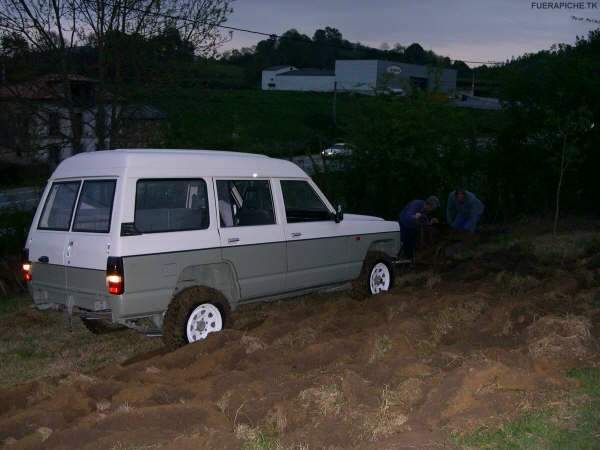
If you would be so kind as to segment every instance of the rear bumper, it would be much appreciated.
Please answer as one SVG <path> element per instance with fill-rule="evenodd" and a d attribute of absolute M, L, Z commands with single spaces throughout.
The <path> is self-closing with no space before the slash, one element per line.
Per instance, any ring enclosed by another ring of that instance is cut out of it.
<path fill-rule="evenodd" d="M 109 309 L 97 311 L 92 311 L 76 306 L 69 308 L 67 305 L 59 303 L 35 303 L 35 307 L 40 310 L 51 310 L 68 313 L 72 315 L 79 316 L 84 318 L 95 319 L 100 319 L 108 321 L 113 323 L 113 312 Z"/>
<path fill-rule="evenodd" d="M 33 300 L 34 305 L 40 310 L 50 309 L 68 312 L 75 315 L 80 315 L 93 316 L 97 315 L 112 322 L 117 322 L 120 302 L 120 296 L 112 296 L 95 292 L 84 292 L 54 288 L 50 286 L 37 284 L 33 281 L 28 283 L 28 291 Z"/>

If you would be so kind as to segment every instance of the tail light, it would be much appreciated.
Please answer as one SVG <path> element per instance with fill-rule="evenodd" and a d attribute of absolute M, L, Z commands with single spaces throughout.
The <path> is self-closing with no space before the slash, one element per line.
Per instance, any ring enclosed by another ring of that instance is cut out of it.
<path fill-rule="evenodd" d="M 107 261 L 106 278 L 106 283 L 108 292 L 113 295 L 119 295 L 123 294 L 124 290 L 124 280 L 123 261 L 121 257 L 108 257 Z"/>
<path fill-rule="evenodd" d="M 23 249 L 22 256 L 21 268 L 22 276 L 23 280 L 27 282 L 32 280 L 31 271 L 31 263 L 29 259 L 29 249 L 25 248 L 27 249 Z"/>

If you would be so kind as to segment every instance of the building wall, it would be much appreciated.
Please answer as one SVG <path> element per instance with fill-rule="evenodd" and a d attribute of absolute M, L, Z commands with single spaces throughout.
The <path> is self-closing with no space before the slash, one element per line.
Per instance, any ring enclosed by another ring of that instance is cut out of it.
<path fill-rule="evenodd" d="M 276 88 L 268 86 L 271 84 L 276 84 L 277 77 L 276 79 L 277 74 L 286 72 L 293 69 L 293 66 L 289 66 L 275 70 L 263 70 L 262 75 L 261 86 L 262 90 L 272 90 Z"/>
<path fill-rule="evenodd" d="M 451 69 L 444 69 L 412 64 L 399 63 L 388 61 L 378 61 L 378 89 L 393 88 L 401 88 L 405 89 L 413 85 L 415 79 L 426 80 L 428 91 L 438 91 L 450 95 L 456 91 L 456 71 Z"/>
<path fill-rule="evenodd" d="M 271 89 L 277 90 L 298 91 L 328 92 L 332 92 L 334 88 L 335 76 L 313 76 L 315 75 L 307 76 L 289 76 L 278 76 L 275 80 L 276 87 Z"/>
<path fill-rule="evenodd" d="M 416 85 L 429 91 L 437 91 L 449 95 L 455 94 L 457 71 L 450 69 L 441 69 L 418 65 L 379 60 L 336 60 L 335 76 L 285 76 L 277 75 L 286 72 L 288 68 L 271 71 L 264 70 L 262 76 L 262 90 L 280 90 L 329 92 L 335 89 L 339 91 L 350 91 L 368 94 L 373 94 L 389 89 L 402 89 L 407 91 Z"/>
<path fill-rule="evenodd" d="M 378 60 L 336 60 L 335 73 L 336 74 L 337 90 L 342 91 L 355 91 L 369 93 L 374 93 L 377 88 L 378 64 Z"/>

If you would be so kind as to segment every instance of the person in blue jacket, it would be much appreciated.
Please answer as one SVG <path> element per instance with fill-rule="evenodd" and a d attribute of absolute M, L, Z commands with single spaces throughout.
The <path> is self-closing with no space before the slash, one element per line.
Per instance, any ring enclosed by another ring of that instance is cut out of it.
<path fill-rule="evenodd" d="M 440 203 L 436 196 L 430 196 L 425 200 L 415 199 L 408 203 L 401 211 L 399 218 L 403 255 L 408 259 L 414 259 L 414 255 L 417 241 L 417 233 L 421 225 L 427 225 L 431 223 L 430 214 L 439 207 Z"/>
<path fill-rule="evenodd" d="M 459 188 L 449 194 L 448 198 L 446 216 L 447 214 L 447 222 L 453 229 L 474 232 L 484 211 L 484 205 L 472 192 L 468 191 L 463 188 Z"/>

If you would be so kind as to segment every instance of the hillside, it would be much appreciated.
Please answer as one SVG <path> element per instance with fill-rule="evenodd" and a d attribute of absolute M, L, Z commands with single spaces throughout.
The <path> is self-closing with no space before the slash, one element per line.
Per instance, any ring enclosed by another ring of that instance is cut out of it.
<path fill-rule="evenodd" d="M 169 354 L 160 348 L 160 343 L 131 333 L 91 337 L 77 324 L 72 335 L 64 329 L 64 317 L 58 313 L 33 311 L 24 304 L 0 311 L 0 351 L 5 364 L 0 371 L 5 388 L 0 389 L 0 440 L 11 449 L 205 449 L 284 450 L 330 449 L 547 448 L 595 448 L 600 415 L 598 342 L 600 325 L 598 236 L 591 232 L 580 232 L 555 238 L 547 236 L 490 240 L 434 267 L 401 276 L 394 291 L 377 298 L 355 300 L 344 292 L 315 295 L 278 303 L 241 307 L 235 314 L 234 327 Z"/>

